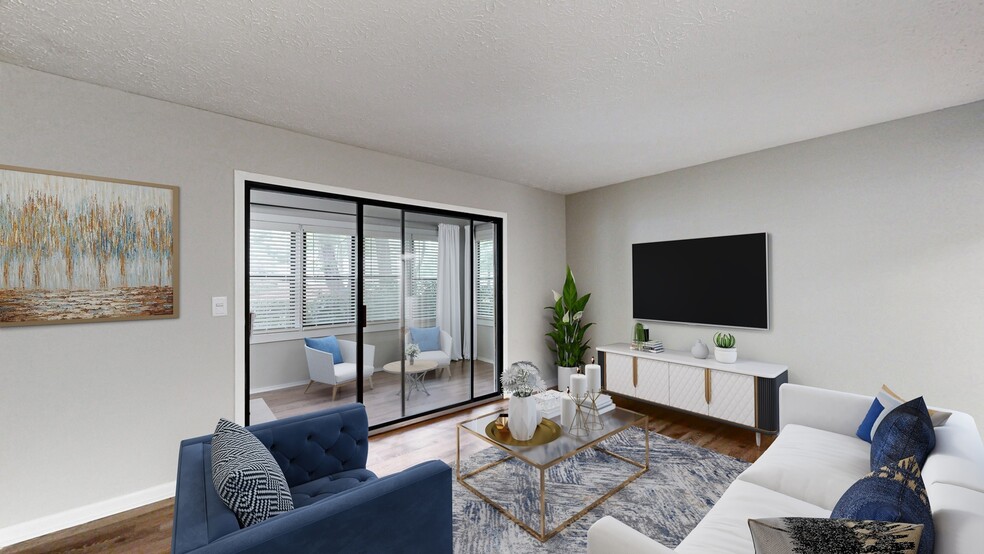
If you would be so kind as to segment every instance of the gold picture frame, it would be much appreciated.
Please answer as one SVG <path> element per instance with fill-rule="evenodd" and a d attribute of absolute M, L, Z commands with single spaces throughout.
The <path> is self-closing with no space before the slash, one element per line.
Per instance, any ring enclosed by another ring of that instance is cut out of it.
<path fill-rule="evenodd" d="M 179 312 L 179 189 L 175 186 L 27 168 L 0 164 L 0 327 L 178 318 Z"/>

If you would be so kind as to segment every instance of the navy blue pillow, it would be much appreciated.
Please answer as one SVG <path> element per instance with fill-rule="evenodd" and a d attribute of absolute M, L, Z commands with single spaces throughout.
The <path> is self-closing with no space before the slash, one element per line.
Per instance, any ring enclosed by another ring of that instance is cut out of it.
<path fill-rule="evenodd" d="M 920 467 L 924 466 L 929 454 L 935 447 L 936 441 L 932 421 L 922 396 L 901 405 L 890 412 L 877 428 L 873 437 L 870 455 L 870 468 L 874 471 L 885 466 L 890 466 L 913 455 Z"/>
<path fill-rule="evenodd" d="M 327 336 L 329 337 L 313 338 L 304 338 L 305 345 L 311 348 L 332 354 L 334 364 L 344 363 L 338 342 L 335 336 Z"/>
<path fill-rule="evenodd" d="M 870 520 L 901 523 L 920 524 L 924 525 L 918 549 L 918 554 L 929 554 L 933 552 L 935 538 L 932 513 L 925 487 L 921 477 L 920 466 L 914 457 L 910 457 L 879 469 L 864 477 L 851 486 L 838 501 L 829 517 L 839 519 Z"/>
<path fill-rule="evenodd" d="M 433 351 L 437 351 L 441 350 L 440 339 L 440 328 L 435 326 L 426 328 L 411 328 L 410 331 L 412 341 L 417 344 L 422 352 Z"/>

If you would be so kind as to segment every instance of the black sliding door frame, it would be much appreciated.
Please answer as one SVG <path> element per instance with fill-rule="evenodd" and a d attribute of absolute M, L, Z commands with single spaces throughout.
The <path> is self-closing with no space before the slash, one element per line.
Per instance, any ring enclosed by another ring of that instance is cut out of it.
<path fill-rule="evenodd" d="M 246 239 L 245 258 L 246 277 L 245 300 L 247 314 L 249 311 L 249 269 L 250 193 L 255 190 L 259 191 L 278 192 L 354 203 L 356 207 L 356 307 L 356 338 L 357 342 L 356 371 L 356 400 L 364 404 L 364 350 L 365 328 L 368 323 L 365 302 L 363 271 L 365 267 L 364 243 L 365 239 L 364 218 L 366 206 L 397 209 L 401 212 L 401 253 L 406 255 L 405 232 L 406 212 L 468 220 L 471 224 L 471 291 L 471 319 L 468 323 L 471 337 L 470 370 L 471 383 L 468 400 L 449 404 L 410 416 L 406 416 L 405 391 L 405 379 L 401 378 L 401 418 L 369 426 L 371 431 L 397 425 L 449 410 L 489 400 L 501 395 L 500 387 L 496 385 L 494 392 L 475 397 L 475 358 L 477 354 L 474 329 L 475 305 L 477 275 L 476 271 L 477 261 L 475 223 L 492 223 L 495 229 L 495 378 L 498 383 L 504 368 L 503 351 L 504 338 L 502 309 L 503 297 L 502 267 L 503 251 L 503 218 L 390 201 L 378 200 L 256 181 L 246 179 L 245 226 Z M 250 375 L 249 337 L 247 334 L 245 360 L 245 403 L 246 424 L 249 424 Z M 405 291 L 401 290 L 401 300 L 399 330 L 401 345 L 405 351 L 405 303 L 402 298 Z M 401 283 L 407 271 L 401 260 Z"/>

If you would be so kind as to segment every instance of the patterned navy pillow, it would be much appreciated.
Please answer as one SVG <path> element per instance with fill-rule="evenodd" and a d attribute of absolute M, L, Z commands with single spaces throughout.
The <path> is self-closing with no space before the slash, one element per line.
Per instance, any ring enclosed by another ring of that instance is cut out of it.
<path fill-rule="evenodd" d="M 752 519 L 748 520 L 756 554 L 824 553 L 829 554 L 916 554 L 923 525 L 874 521 L 862 521 L 834 519 L 789 517 L 784 518 Z"/>
<path fill-rule="evenodd" d="M 920 467 L 924 466 L 929 454 L 935 446 L 935 434 L 932 421 L 923 398 L 919 397 L 899 406 L 886 415 L 874 433 L 870 454 L 870 466 L 872 471 L 894 464 L 903 459 L 914 456 Z"/>
<path fill-rule="evenodd" d="M 832 511 L 831 518 L 843 518 L 855 520 L 875 520 L 883 522 L 898 522 L 916 524 L 921 524 L 923 528 L 918 550 L 919 554 L 932 554 L 935 540 L 932 513 L 919 465 L 914 457 L 910 457 L 890 466 L 883 467 L 859 480 L 849 488 L 839 500 Z"/>
<path fill-rule="evenodd" d="M 285 477 L 282 470 L 266 447 L 251 433 L 243 427 L 221 418 L 216 427 L 212 440 L 211 462 L 213 483 L 219 496 L 230 510 L 234 512 L 242 527 L 247 527 L 293 508 L 293 500 Z"/>

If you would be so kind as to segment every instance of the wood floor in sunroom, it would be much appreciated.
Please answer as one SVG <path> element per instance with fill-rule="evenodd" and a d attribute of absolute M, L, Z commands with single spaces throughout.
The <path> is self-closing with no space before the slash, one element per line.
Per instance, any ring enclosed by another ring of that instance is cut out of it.
<path fill-rule="evenodd" d="M 364 401 L 371 426 L 411 416 L 469 400 L 472 383 L 469 367 L 470 362 L 456 361 L 451 363 L 450 370 L 430 371 L 424 377 L 423 384 L 427 391 L 411 391 L 405 402 L 405 415 L 400 400 L 401 380 L 399 375 L 385 372 L 381 369 L 375 370 L 372 379 L 374 387 L 370 388 L 368 379 L 364 384 Z M 356 385 L 353 381 L 339 387 L 335 401 L 332 400 L 332 386 L 316 382 L 308 387 L 304 385 L 251 395 L 251 399 L 262 398 L 275 416 L 279 419 L 354 402 L 356 398 Z M 496 391 L 493 364 L 476 360 L 474 383 L 476 398 Z"/>
<path fill-rule="evenodd" d="M 41 537 L 0 550 L 4 554 L 37 554 L 55 552 L 84 553 L 88 554 L 116 552 L 167 553 L 170 547 L 173 511 L 173 500 L 167 500 Z M 455 458 L 455 426 L 459 422 L 491 412 L 506 409 L 506 401 L 498 401 L 418 424 L 371 437 L 367 466 L 381 476 L 394 473 L 417 463 L 436 458 L 453 464 Z M 650 415 L 650 430 L 750 462 L 755 461 L 772 442 L 772 437 L 764 436 L 762 446 L 756 447 L 754 433 L 724 424 L 626 399 L 616 398 L 617 405 Z M 462 441 L 462 456 L 469 456 L 486 447 L 476 441 Z"/>

